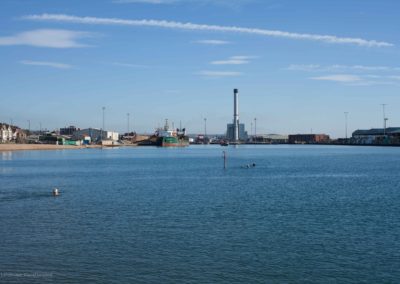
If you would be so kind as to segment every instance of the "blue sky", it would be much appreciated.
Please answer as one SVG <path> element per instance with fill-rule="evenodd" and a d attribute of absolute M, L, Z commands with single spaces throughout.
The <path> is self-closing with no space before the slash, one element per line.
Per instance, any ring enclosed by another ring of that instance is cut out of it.
<path fill-rule="evenodd" d="M 327 133 L 334 137 L 344 137 L 344 112 L 349 112 L 349 132 L 359 128 L 382 127 L 382 103 L 386 105 L 389 126 L 400 126 L 400 82 L 399 1 L 351 0 L 322 1 L 260 0 L 64 0 L 2 0 L 0 4 L 0 120 L 24 127 L 31 121 L 31 128 L 39 128 L 40 121 L 44 128 L 53 129 L 72 124 L 81 127 L 101 127 L 102 106 L 106 106 L 106 128 L 121 131 L 126 131 L 127 112 L 131 114 L 131 128 L 141 132 L 151 132 L 167 118 L 178 126 L 179 120 L 192 133 L 202 133 L 206 117 L 208 132 L 223 133 L 233 114 L 233 88 L 240 88 L 240 118 L 249 132 L 254 118 L 257 117 L 257 133 L 310 133 Z"/>

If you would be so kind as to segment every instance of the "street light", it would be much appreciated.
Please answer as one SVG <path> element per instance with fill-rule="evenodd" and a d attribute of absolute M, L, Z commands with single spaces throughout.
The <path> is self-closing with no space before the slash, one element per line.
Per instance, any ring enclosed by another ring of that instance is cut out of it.
<path fill-rule="evenodd" d="M 130 130 L 130 113 L 127 113 L 127 132 L 129 136 Z"/>
<path fill-rule="evenodd" d="M 256 135 L 257 131 L 256 133 L 257 127 L 257 118 L 254 118 L 254 135 L 256 138 L 257 133 Z"/>
<path fill-rule="evenodd" d="M 204 136 L 206 139 L 207 133 L 207 118 L 204 118 Z"/>
<path fill-rule="evenodd" d="M 102 110 L 102 128 L 101 135 L 101 139 L 103 139 L 103 134 L 105 130 L 105 109 L 106 109 L 103 105 Z"/>
<path fill-rule="evenodd" d="M 386 104 L 381 104 L 383 109 L 383 124 L 384 130 L 383 134 L 386 135 L 386 123 L 387 119 L 385 113 L 385 108 Z"/>

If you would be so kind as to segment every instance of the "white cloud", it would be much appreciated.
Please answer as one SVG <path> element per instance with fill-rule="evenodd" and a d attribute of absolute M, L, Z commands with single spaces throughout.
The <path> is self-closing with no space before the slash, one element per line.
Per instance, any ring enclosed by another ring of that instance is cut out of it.
<path fill-rule="evenodd" d="M 196 43 L 210 45 L 226 45 L 232 43 L 228 41 L 218 40 L 199 40 L 194 42 Z"/>
<path fill-rule="evenodd" d="M 216 65 L 239 65 L 246 64 L 250 63 L 249 59 L 256 58 L 252 56 L 233 56 L 226 60 L 224 60 L 212 61 L 211 64 Z"/>
<path fill-rule="evenodd" d="M 24 60 L 19 62 L 22 64 L 27 65 L 42 66 L 55 68 L 60 69 L 68 69 L 72 68 L 72 65 L 62 63 L 54 62 L 38 61 Z"/>
<path fill-rule="evenodd" d="M 317 71 L 319 72 L 324 71 L 328 72 L 349 71 L 367 72 L 371 71 L 381 72 L 390 71 L 399 71 L 400 67 L 384 66 L 376 66 L 354 65 L 337 65 L 339 64 L 324 66 L 314 64 L 302 65 L 300 65 L 293 64 L 286 68 L 287 70 L 296 71 L 307 71 L 312 72 Z"/>
<path fill-rule="evenodd" d="M 227 71 L 211 71 L 205 70 L 207 71 L 202 71 L 198 73 L 200 75 L 210 77 L 232 77 L 241 76 L 242 74 L 241 72 Z"/>
<path fill-rule="evenodd" d="M 333 35 L 325 35 L 302 33 L 296 33 L 284 31 L 242 27 L 232 26 L 226 26 L 199 24 L 178 22 L 161 20 L 129 20 L 117 18 L 109 18 L 87 17 L 72 16 L 63 14 L 43 14 L 39 15 L 29 15 L 22 18 L 29 20 L 50 21 L 72 23 L 98 25 L 114 25 L 137 26 L 158 27 L 183 30 L 209 31 L 218 32 L 226 32 L 248 34 L 270 37 L 284 38 L 296 40 L 306 40 L 323 42 L 327 43 L 344 44 L 350 44 L 369 47 L 384 47 L 393 46 L 393 44 L 384 41 L 368 40 L 360 38 L 344 37 L 340 37 Z"/>
<path fill-rule="evenodd" d="M 145 65 L 135 64 L 119 62 L 112 62 L 111 64 L 115 66 L 125 67 L 136 68 L 147 68 L 150 66 Z"/>
<path fill-rule="evenodd" d="M 246 4 L 248 4 L 254 2 L 261 1 L 259 0 L 114 0 L 111 2 L 118 4 L 175 4 L 179 3 L 182 4 L 197 5 L 218 5 L 233 8 L 238 8 Z"/>
<path fill-rule="evenodd" d="M 61 48 L 72 48 L 83 47 L 87 46 L 76 41 L 80 38 L 86 37 L 90 35 L 89 33 L 85 32 L 55 29 L 40 29 L 36 30 L 28 31 L 5 37 L 0 37 L 0 46 L 26 45 L 38 47 Z"/>
<path fill-rule="evenodd" d="M 170 4 L 175 2 L 177 1 L 171 0 L 114 0 L 113 3 L 121 4 L 136 3 L 153 4 Z"/>
<path fill-rule="evenodd" d="M 299 65 L 293 64 L 286 68 L 287 70 L 296 71 L 312 71 L 319 70 L 321 66 L 319 65 L 310 64 L 306 65 Z"/>
<path fill-rule="evenodd" d="M 335 75 L 331 75 L 315 77 L 309 78 L 313 80 L 331 81 L 344 83 L 357 82 L 362 80 L 362 78 L 358 76 L 354 75 L 344 74 L 339 74 Z"/>

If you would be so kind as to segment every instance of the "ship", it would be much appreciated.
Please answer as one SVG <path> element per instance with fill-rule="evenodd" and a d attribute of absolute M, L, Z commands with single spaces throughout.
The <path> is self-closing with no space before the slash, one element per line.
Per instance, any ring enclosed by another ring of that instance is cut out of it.
<path fill-rule="evenodd" d="M 162 147 L 184 147 L 189 146 L 189 138 L 186 134 L 186 129 L 184 128 L 171 129 L 169 126 L 168 119 L 166 119 L 164 127 L 156 129 L 155 133 L 149 139 L 149 144 L 146 145 L 152 145 Z"/>

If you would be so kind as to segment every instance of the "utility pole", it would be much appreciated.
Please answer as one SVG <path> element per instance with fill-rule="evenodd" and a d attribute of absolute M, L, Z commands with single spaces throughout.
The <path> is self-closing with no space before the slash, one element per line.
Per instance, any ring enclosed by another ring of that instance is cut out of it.
<path fill-rule="evenodd" d="M 347 141 L 348 138 L 348 112 L 344 112 L 345 116 L 345 137 Z"/>
<path fill-rule="evenodd" d="M 255 138 L 257 134 L 256 129 L 257 131 L 257 118 L 254 118 L 254 134 Z"/>
<path fill-rule="evenodd" d="M 204 138 L 208 137 L 207 136 L 207 118 L 204 118 Z"/>
<path fill-rule="evenodd" d="M 386 135 L 386 122 L 387 120 L 385 112 L 385 108 L 386 104 L 381 104 L 383 109 L 383 126 L 384 130 L 383 134 Z"/>
<path fill-rule="evenodd" d="M 130 113 L 127 113 L 127 132 L 129 136 L 130 130 Z"/>

